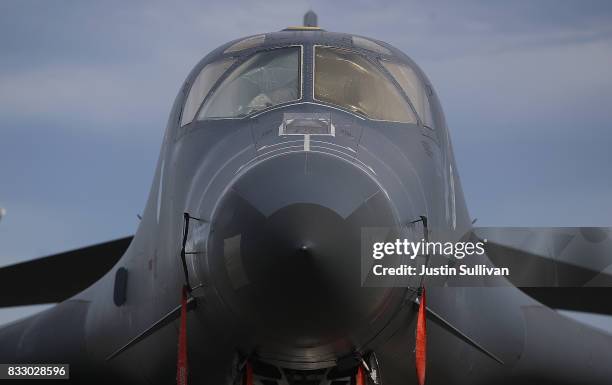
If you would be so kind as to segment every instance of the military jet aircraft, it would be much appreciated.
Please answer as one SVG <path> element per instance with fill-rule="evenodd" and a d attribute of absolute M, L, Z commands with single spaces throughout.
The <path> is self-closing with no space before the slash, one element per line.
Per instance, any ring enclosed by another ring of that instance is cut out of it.
<path fill-rule="evenodd" d="M 385 42 L 350 34 L 328 32 L 317 27 L 315 13 L 308 13 L 303 26 L 238 39 L 213 50 L 194 67 L 178 93 L 170 114 L 146 207 L 134 236 L 0 268 L 0 307 L 58 302 L 53 308 L 0 327 L 0 364 L 70 364 L 70 378 L 74 383 L 295 385 L 520 384 L 610 384 L 612 380 L 612 336 L 561 315 L 554 308 L 610 312 L 598 289 L 581 289 L 596 277 L 605 279 L 610 242 L 609 229 L 522 230 L 509 237 L 499 232 L 474 229 L 467 209 L 441 104 L 427 76 L 408 56 Z M 362 230 L 370 228 L 402 228 L 431 240 L 490 239 L 483 261 L 489 265 L 511 260 L 520 272 L 512 278 L 483 279 L 473 286 L 455 285 L 444 278 L 422 279 L 395 286 L 367 286 L 360 279 Z M 555 290 L 521 287 L 541 272 L 553 272 Z M 597 263 L 574 263 L 583 245 L 596 245 Z M 568 269 L 584 272 L 580 281 L 563 281 L 558 273 Z"/>

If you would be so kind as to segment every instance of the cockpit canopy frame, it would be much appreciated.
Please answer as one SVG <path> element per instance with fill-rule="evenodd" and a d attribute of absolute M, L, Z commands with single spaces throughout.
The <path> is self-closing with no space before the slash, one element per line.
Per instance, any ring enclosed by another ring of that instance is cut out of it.
<path fill-rule="evenodd" d="M 183 104 L 179 122 L 180 127 L 196 121 L 220 119 L 240 119 L 249 118 L 284 105 L 305 102 L 325 105 L 342 110 L 367 120 L 417 124 L 434 129 L 433 90 L 415 64 L 395 53 L 383 43 L 362 37 L 333 34 L 343 37 L 336 42 L 313 38 L 314 34 L 331 34 L 326 32 L 273 32 L 274 38 L 269 39 L 267 35 L 257 35 L 229 43 L 211 54 L 211 58 L 201 65 L 199 73 L 187 85 L 189 89 Z M 278 39 L 279 34 L 294 34 L 297 39 Z M 298 39 L 305 36 L 311 39 Z"/>

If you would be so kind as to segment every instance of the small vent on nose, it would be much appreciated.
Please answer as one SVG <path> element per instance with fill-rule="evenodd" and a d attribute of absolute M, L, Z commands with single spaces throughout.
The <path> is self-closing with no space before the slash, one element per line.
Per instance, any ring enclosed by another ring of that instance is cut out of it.
<path fill-rule="evenodd" d="M 284 113 L 283 122 L 280 127 L 279 132 L 279 136 L 294 135 L 318 135 L 335 136 L 335 131 L 331 121 L 331 113 Z"/>

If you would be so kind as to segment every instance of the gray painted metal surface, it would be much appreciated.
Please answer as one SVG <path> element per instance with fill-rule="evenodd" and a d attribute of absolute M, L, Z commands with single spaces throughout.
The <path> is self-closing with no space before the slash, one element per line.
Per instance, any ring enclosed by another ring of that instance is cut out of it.
<path fill-rule="evenodd" d="M 431 240 L 454 241 L 470 236 L 472 229 L 442 109 L 431 84 L 414 61 L 387 43 L 375 41 L 391 55 L 353 45 L 352 35 L 307 29 L 268 33 L 263 43 L 239 52 L 223 53 L 238 40 L 215 49 L 193 68 L 177 97 L 168 121 L 155 176 L 140 226 L 124 255 L 105 276 L 82 292 L 51 309 L 0 329 L 0 363 L 69 362 L 73 380 L 89 383 L 110 379 L 135 384 L 169 383 L 174 382 L 178 325 L 174 320 L 184 279 L 181 257 L 185 212 L 192 216 L 184 254 L 195 306 L 188 316 L 190 379 L 191 383 L 234 384 L 241 359 L 248 357 L 284 370 L 279 383 L 295 383 L 287 377 L 299 371 L 332 370 L 354 354 L 369 358 L 374 352 L 381 384 L 416 384 L 413 361 L 416 288 L 362 288 L 359 281 L 359 228 L 371 226 L 403 226 L 422 215 L 428 218 Z M 541 305 L 514 287 L 431 287 L 427 306 L 444 322 L 429 326 L 428 384 L 571 383 L 608 384 L 612 378 L 612 338 L 568 319 Z M 375 63 L 381 57 L 392 58 L 412 67 L 428 90 L 434 126 L 371 120 L 345 109 L 313 100 L 313 47 L 320 44 L 355 51 Z M 302 99 L 278 105 L 242 118 L 197 120 L 180 127 L 181 110 L 193 81 L 206 64 L 231 56 L 237 61 L 217 84 L 254 52 L 288 46 L 302 46 Z M 128 270 L 125 297 L 119 307 L 113 299 L 117 269 Z M 302 119 L 301 127 L 292 126 L 286 119 Z"/>

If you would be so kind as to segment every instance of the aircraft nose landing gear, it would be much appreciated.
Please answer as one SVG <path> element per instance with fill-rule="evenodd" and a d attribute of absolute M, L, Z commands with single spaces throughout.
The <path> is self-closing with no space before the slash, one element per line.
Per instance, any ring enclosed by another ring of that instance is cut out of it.
<path fill-rule="evenodd" d="M 237 362 L 233 385 L 350 385 L 382 385 L 377 360 L 374 353 L 370 353 L 364 356 L 356 355 L 339 359 L 336 366 L 327 368 L 306 370 L 284 368 L 260 361 L 256 358 L 247 358 Z"/>

